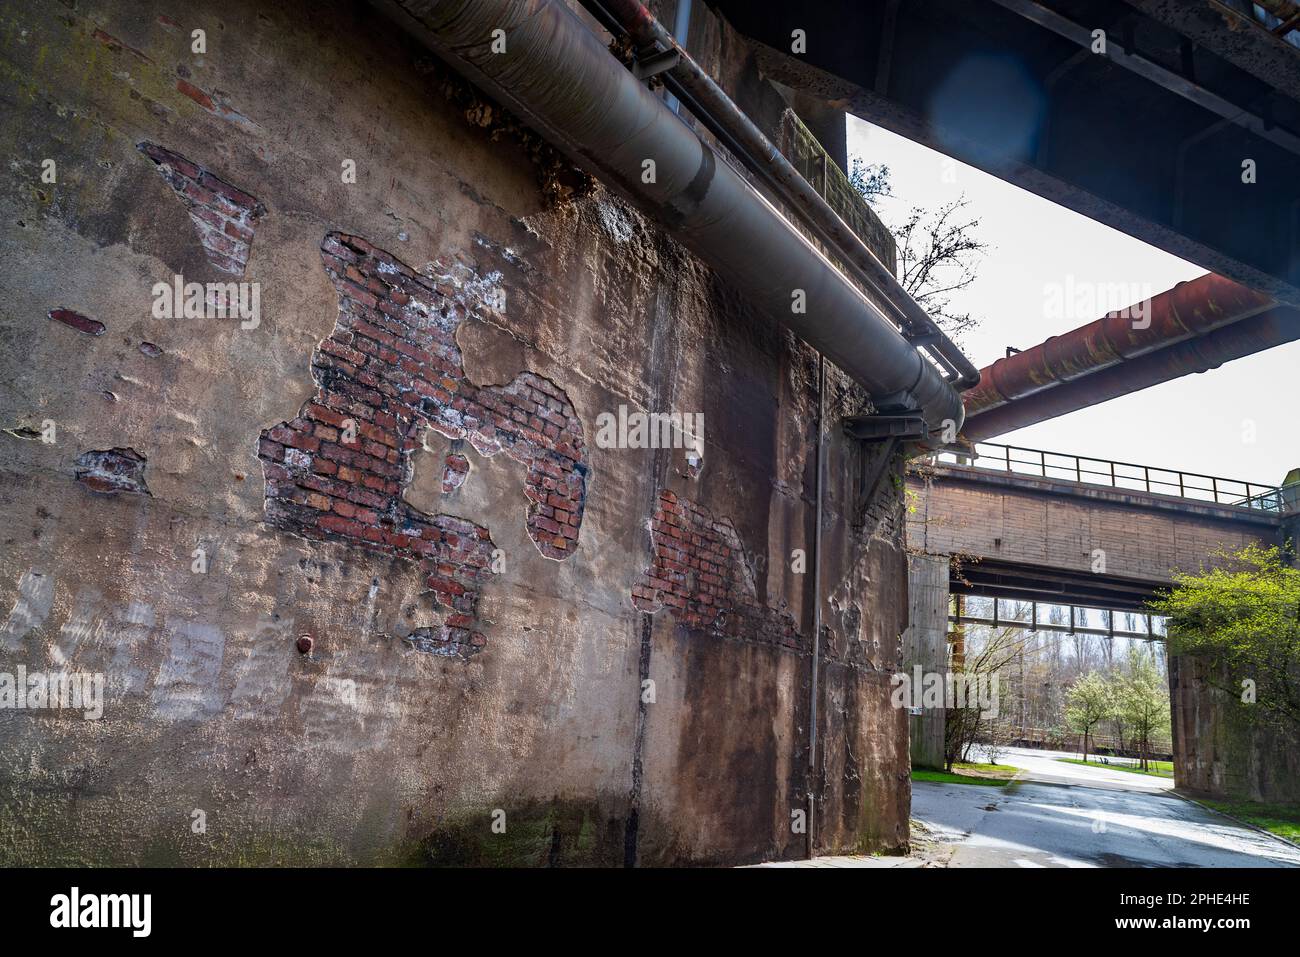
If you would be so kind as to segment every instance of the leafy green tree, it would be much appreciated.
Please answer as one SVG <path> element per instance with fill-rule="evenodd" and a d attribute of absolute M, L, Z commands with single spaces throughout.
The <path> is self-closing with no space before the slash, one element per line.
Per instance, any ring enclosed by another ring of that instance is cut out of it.
<path fill-rule="evenodd" d="M 1111 685 L 1100 673 L 1090 672 L 1075 681 L 1066 695 L 1065 718 L 1070 729 L 1083 735 L 1083 760 L 1087 760 L 1091 732 L 1098 724 L 1110 717 L 1114 709 L 1114 700 Z"/>
<path fill-rule="evenodd" d="M 1191 574 L 1177 574 L 1171 590 L 1151 603 L 1152 610 L 1166 617 L 1170 653 L 1197 657 L 1208 664 L 1206 681 L 1242 702 L 1247 717 L 1294 733 L 1300 729 L 1300 570 L 1287 565 L 1279 548 L 1250 545 L 1227 555 L 1229 566 Z"/>
<path fill-rule="evenodd" d="M 1130 744 L 1138 749 L 1141 769 L 1148 770 L 1152 737 L 1168 735 L 1170 728 L 1170 703 L 1166 680 L 1157 666 L 1153 654 L 1148 650 L 1131 648 L 1128 672 L 1114 674 L 1110 680 L 1113 715 L 1119 717 L 1131 733 Z"/>

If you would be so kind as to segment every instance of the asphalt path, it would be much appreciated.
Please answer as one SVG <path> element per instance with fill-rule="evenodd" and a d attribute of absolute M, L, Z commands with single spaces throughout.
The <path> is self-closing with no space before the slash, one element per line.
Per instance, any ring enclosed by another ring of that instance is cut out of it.
<path fill-rule="evenodd" d="M 922 824 L 927 838 L 944 849 L 947 867 L 1300 867 L 1300 849 L 1279 839 L 1244 826 L 1171 793 L 1174 781 L 1107 768 L 1073 765 L 1056 759 L 1080 755 L 1027 749 L 1009 749 L 998 761 L 1023 769 L 1023 775 L 1009 787 L 913 782 L 912 818 Z"/>

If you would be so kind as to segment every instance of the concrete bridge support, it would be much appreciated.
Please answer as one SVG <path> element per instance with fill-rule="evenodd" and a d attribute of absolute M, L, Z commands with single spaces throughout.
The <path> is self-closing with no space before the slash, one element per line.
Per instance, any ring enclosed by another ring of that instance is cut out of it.
<path fill-rule="evenodd" d="M 1214 679 L 1205 663 L 1187 656 L 1169 656 L 1169 681 L 1172 710 L 1172 730 L 1176 784 L 1181 788 L 1213 796 L 1292 804 L 1300 797 L 1300 755 L 1295 742 L 1277 729 L 1249 721 L 1249 714 L 1223 688 L 1232 682 Z"/>
<path fill-rule="evenodd" d="M 949 556 L 913 553 L 909 556 L 908 577 L 909 599 L 909 625 L 903 635 L 901 659 L 905 673 L 911 675 L 918 666 L 924 672 L 941 672 L 947 669 L 947 638 L 949 606 Z M 927 709 L 909 717 L 910 747 L 911 759 L 914 766 L 942 768 L 944 752 L 944 713 L 942 709 Z"/>

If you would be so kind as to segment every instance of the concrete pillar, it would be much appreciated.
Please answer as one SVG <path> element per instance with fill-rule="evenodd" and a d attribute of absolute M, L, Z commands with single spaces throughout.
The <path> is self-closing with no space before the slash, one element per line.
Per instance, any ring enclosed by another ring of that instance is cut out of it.
<path fill-rule="evenodd" d="M 949 603 L 949 556 L 913 554 L 909 556 L 909 625 L 903 634 L 901 662 L 904 672 L 910 676 L 919 664 L 923 672 L 944 672 L 947 667 L 947 642 Z M 943 768 L 944 714 L 943 709 L 929 709 L 909 717 L 911 759 L 914 766 Z"/>
<path fill-rule="evenodd" d="M 1283 480 L 1281 487 L 1280 502 L 1284 517 L 1280 536 L 1284 554 L 1293 566 L 1300 562 L 1300 547 L 1300 495 L 1300 468 L 1290 470 Z"/>

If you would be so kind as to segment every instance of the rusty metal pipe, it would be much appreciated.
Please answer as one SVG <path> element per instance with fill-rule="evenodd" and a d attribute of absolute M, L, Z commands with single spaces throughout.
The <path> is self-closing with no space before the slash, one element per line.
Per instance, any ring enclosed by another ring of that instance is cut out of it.
<path fill-rule="evenodd" d="M 919 410 L 932 436 L 963 422 L 963 402 L 951 383 L 806 238 L 607 50 L 599 38 L 561 0 L 374 0 L 376 5 L 452 66 L 523 119 L 575 163 L 593 173 L 648 214 L 742 293 L 761 313 L 791 329 L 862 385 L 882 410 Z"/>
<path fill-rule="evenodd" d="M 1300 309 L 1275 304 L 1261 312 L 1254 308 L 1256 294 L 1234 300 L 1241 309 L 1239 313 L 1213 313 L 1207 309 L 1182 316 L 1192 325 L 1202 324 L 1207 331 L 1172 340 L 1163 348 L 1148 349 L 1116 361 L 1101 362 L 1067 380 L 1055 380 L 1042 387 L 1030 381 L 1042 368 L 1033 356 L 1017 366 L 1016 361 L 1035 352 L 1040 359 L 1048 351 L 1040 347 L 998 362 L 986 370 L 980 396 L 967 394 L 981 404 L 973 403 L 962 435 L 971 441 L 981 441 L 1190 374 L 1207 371 L 1232 360 L 1300 339 Z M 984 390 L 999 381 L 1011 394 L 1010 399 Z M 1187 282 L 1171 292 L 1193 285 Z"/>
<path fill-rule="evenodd" d="M 655 47 L 678 54 L 677 63 L 664 75 L 667 88 L 690 106 L 696 117 L 774 191 L 815 235 L 843 258 L 860 281 L 893 307 L 903 326 L 905 336 L 915 343 L 923 343 L 952 374 L 958 391 L 973 387 L 979 380 L 978 370 L 853 230 L 708 74 L 638 0 L 582 0 L 583 5 L 608 29 L 627 33 L 639 49 Z"/>
<path fill-rule="evenodd" d="M 1146 300 L 1011 356 L 982 369 L 980 385 L 965 395 L 968 414 L 973 417 L 1013 401 L 1019 401 L 1127 361 L 1256 315 L 1276 305 L 1274 300 L 1217 274 L 1207 274 Z"/>

